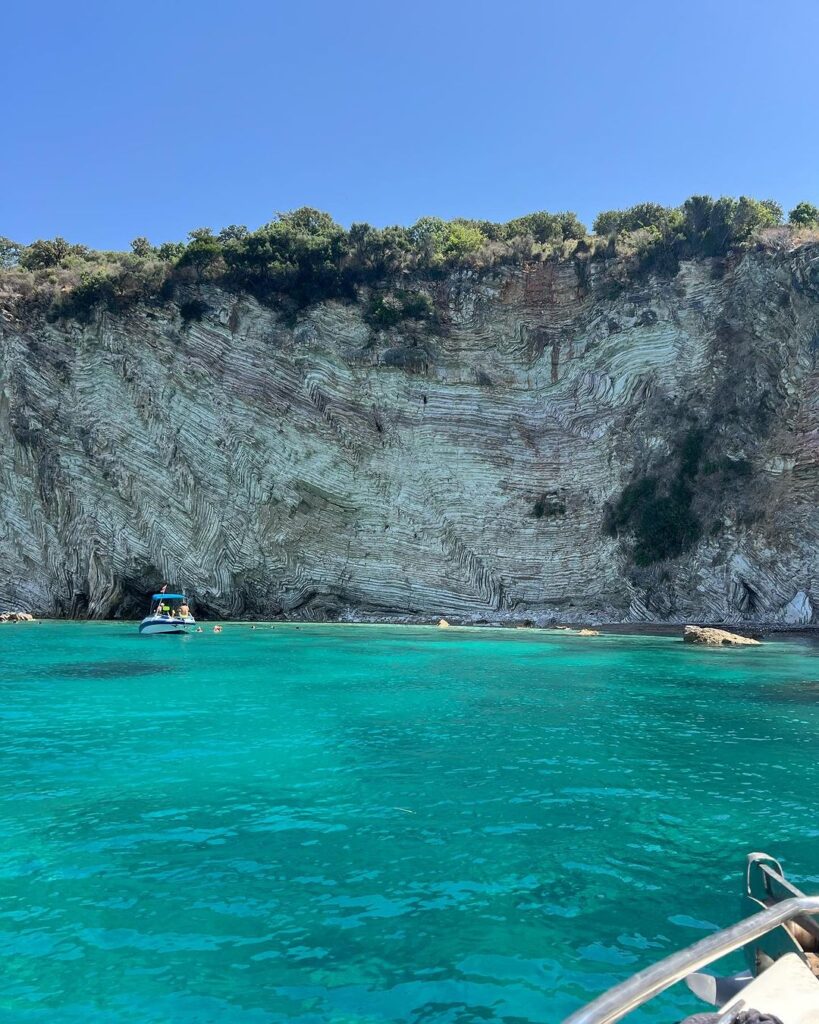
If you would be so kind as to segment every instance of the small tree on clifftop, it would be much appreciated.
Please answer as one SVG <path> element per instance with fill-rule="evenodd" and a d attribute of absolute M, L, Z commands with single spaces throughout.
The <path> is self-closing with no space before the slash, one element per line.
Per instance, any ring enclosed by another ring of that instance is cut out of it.
<path fill-rule="evenodd" d="M 140 236 L 130 241 L 131 249 L 134 254 L 141 258 L 147 258 L 155 252 L 148 238 Z"/>
<path fill-rule="evenodd" d="M 19 262 L 22 249 L 21 245 L 4 236 L 0 236 L 0 267 L 7 269 L 17 266 Z"/>
<path fill-rule="evenodd" d="M 814 227 L 819 225 L 819 208 L 808 202 L 803 201 L 797 204 L 789 213 L 789 223 L 797 227 Z"/>

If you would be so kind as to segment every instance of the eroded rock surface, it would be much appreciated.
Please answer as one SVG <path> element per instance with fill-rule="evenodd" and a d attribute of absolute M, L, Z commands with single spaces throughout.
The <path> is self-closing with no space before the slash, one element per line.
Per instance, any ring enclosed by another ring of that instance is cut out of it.
<path fill-rule="evenodd" d="M 683 641 L 689 643 L 713 646 L 736 645 L 759 645 L 761 641 L 716 628 L 689 626 L 684 627 Z"/>
<path fill-rule="evenodd" d="M 142 615 L 145 597 L 160 581 L 188 588 L 196 612 L 217 616 L 382 615 L 547 621 L 815 621 L 819 540 L 819 394 L 816 359 L 819 332 L 819 251 L 808 246 L 788 253 L 752 253 L 733 262 L 687 262 L 674 279 L 645 278 L 615 287 L 598 264 L 549 263 L 412 285 L 431 293 L 438 320 L 376 332 L 363 320 L 362 305 L 329 303 L 310 309 L 293 327 L 252 299 L 202 286 L 196 295 L 206 306 L 202 321 L 185 323 L 173 301 L 96 314 L 89 324 L 48 320 L 29 305 L 6 301 L 0 347 L 0 608 L 26 608 L 43 615 Z"/>

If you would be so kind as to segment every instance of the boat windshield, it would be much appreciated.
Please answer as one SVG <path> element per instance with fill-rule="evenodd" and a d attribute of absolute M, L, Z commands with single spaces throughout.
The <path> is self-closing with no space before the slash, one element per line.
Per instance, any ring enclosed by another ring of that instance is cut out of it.
<path fill-rule="evenodd" d="M 152 614 L 159 616 L 164 616 L 175 617 L 180 616 L 185 617 L 189 612 L 186 598 L 184 594 L 178 594 L 161 593 L 152 595 Z"/>

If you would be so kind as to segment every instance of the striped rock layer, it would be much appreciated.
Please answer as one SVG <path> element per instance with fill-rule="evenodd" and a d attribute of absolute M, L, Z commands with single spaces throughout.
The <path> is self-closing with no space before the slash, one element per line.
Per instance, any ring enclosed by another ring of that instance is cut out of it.
<path fill-rule="evenodd" d="M 594 263 L 582 273 L 569 261 L 502 270 L 483 276 L 463 272 L 426 287 L 437 305 L 438 319 L 378 332 L 365 323 L 362 304 L 323 303 L 301 315 L 294 327 L 249 297 L 206 288 L 199 293 L 209 308 L 201 321 L 185 324 L 173 302 L 97 314 L 89 324 L 46 320 L 11 304 L 2 317 L 0 370 L 0 608 L 26 608 L 40 615 L 136 615 L 159 582 L 187 588 L 197 613 L 227 616 L 442 616 L 469 619 L 731 621 L 810 622 L 819 603 L 819 386 L 819 251 L 804 246 L 788 253 L 752 253 L 727 266 L 691 261 L 673 279 L 645 278 L 615 288 Z M 676 557 L 640 557 L 638 528 L 633 521 L 613 530 L 608 513 L 629 486 L 651 477 L 664 494 L 679 476 L 692 437 L 700 447 L 684 474 L 698 533 Z"/>

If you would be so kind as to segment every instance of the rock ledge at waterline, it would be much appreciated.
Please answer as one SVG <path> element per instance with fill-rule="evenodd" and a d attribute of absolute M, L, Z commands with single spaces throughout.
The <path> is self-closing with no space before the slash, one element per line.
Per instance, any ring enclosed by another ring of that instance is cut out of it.
<path fill-rule="evenodd" d="M 760 645 L 761 641 L 716 628 L 689 626 L 684 627 L 683 639 L 686 643 L 713 646 L 738 645 Z"/>

